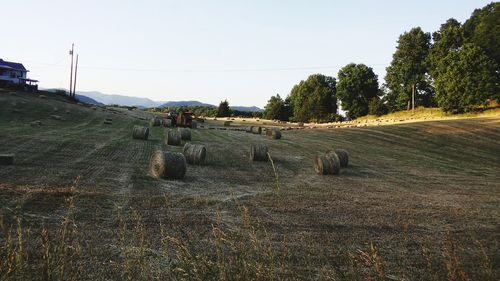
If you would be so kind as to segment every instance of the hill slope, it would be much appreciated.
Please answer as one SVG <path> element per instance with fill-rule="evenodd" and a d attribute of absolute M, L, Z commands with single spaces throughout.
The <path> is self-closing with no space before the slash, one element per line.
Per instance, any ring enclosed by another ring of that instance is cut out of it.
<path fill-rule="evenodd" d="M 185 179 L 175 181 L 151 178 L 148 174 L 149 158 L 156 149 L 181 153 L 182 147 L 164 145 L 165 128 L 152 126 L 149 141 L 134 140 L 131 136 L 132 126 L 149 124 L 138 118 L 144 112 L 94 109 L 76 105 L 54 95 L 43 99 L 31 93 L 6 93 L 0 91 L 0 153 L 15 153 L 15 163 L 11 166 L 0 166 L 0 201 L 2 220 L 1 241 L 7 241 L 6 232 L 17 239 L 33 239 L 24 243 L 24 259 L 11 259 L 12 263 L 25 262 L 25 266 L 12 266 L 18 279 L 27 279 L 41 272 L 61 270 L 61 261 L 79 266 L 65 266 L 66 274 L 90 280 L 120 279 L 129 272 L 134 277 L 173 279 L 193 278 L 207 280 L 236 276 L 246 279 L 284 279 L 317 280 L 318 276 L 333 280 L 351 276 L 363 280 L 379 279 L 408 280 L 446 280 L 450 270 L 463 272 L 472 280 L 495 280 L 500 272 L 494 264 L 500 258 L 497 251 L 500 190 L 500 117 L 420 122 L 358 128 L 316 129 L 283 131 L 282 140 L 270 140 L 261 135 L 230 130 L 220 121 L 207 120 L 202 128 L 192 131 L 192 143 L 203 144 L 207 147 L 206 165 L 188 165 Z M 346 148 L 350 154 L 349 166 L 337 176 L 320 176 L 315 174 L 312 165 L 314 157 L 331 148 Z M 267 144 L 273 163 L 248 161 L 249 146 L 255 143 Z M 49 238 L 50 263 L 45 262 L 42 242 Z M 34 119 L 42 121 L 42 126 L 29 126 Z M 114 119 L 110 126 L 103 123 L 105 117 Z M 0 247 L 0 257 L 7 254 L 7 247 Z M 0 275 L 7 274 L 7 267 L 0 267 Z M 48 227 L 49 236 L 39 236 Z M 51 118 L 53 114 L 61 115 L 62 119 Z M 240 126 L 232 123 L 230 129 Z"/>

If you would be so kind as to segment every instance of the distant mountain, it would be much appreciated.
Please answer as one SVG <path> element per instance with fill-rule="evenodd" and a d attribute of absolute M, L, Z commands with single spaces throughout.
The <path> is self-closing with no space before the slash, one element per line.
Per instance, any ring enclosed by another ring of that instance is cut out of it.
<path fill-rule="evenodd" d="M 150 99 L 146 98 L 135 97 L 120 95 L 112 95 L 104 94 L 100 92 L 96 91 L 77 91 L 77 95 L 84 96 L 91 98 L 98 102 L 109 105 L 110 104 L 115 104 L 127 106 L 153 107 L 156 107 L 164 103 L 163 101 L 161 102 L 154 101 Z"/>
<path fill-rule="evenodd" d="M 76 97 L 78 101 L 84 103 L 88 104 L 97 105 L 101 106 L 104 105 L 104 104 L 97 101 L 89 97 L 82 95 L 76 94 Z"/>
<path fill-rule="evenodd" d="M 197 101 L 170 101 L 158 106 L 161 107 L 169 107 L 188 106 L 201 106 L 212 107 L 216 107 L 213 105 L 204 103 Z"/>
<path fill-rule="evenodd" d="M 251 107 L 245 106 L 230 106 L 231 109 L 241 111 L 261 112 L 265 111 L 264 110 L 255 106 L 249 106 Z"/>

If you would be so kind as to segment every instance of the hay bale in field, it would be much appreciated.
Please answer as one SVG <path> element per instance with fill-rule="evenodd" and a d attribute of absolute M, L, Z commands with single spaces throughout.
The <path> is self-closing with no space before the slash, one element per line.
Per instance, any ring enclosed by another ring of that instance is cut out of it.
<path fill-rule="evenodd" d="M 266 132 L 266 136 L 270 139 L 281 139 L 281 131 L 277 129 L 267 129 Z"/>
<path fill-rule="evenodd" d="M 203 164 L 205 163 L 206 153 L 206 147 L 203 145 L 198 145 L 187 143 L 186 143 L 183 148 L 183 153 L 186 159 L 187 163 L 197 165 Z"/>
<path fill-rule="evenodd" d="M 62 116 L 56 115 L 50 115 L 51 118 L 57 120 L 63 120 Z"/>
<path fill-rule="evenodd" d="M 186 159 L 182 153 L 172 152 L 166 152 L 158 150 L 154 152 L 150 159 L 149 171 L 152 176 L 156 178 L 171 179 L 180 179 L 184 178 L 187 168 Z"/>
<path fill-rule="evenodd" d="M 14 159 L 14 154 L 0 154 L 0 165 L 13 165 Z"/>
<path fill-rule="evenodd" d="M 184 140 L 191 140 L 191 129 L 187 128 L 178 128 L 178 132 L 179 131 L 181 135 L 181 139 Z"/>
<path fill-rule="evenodd" d="M 111 125 L 112 123 L 112 121 L 105 120 L 103 123 L 107 125 Z"/>
<path fill-rule="evenodd" d="M 335 153 L 337 154 L 340 161 L 340 166 L 343 167 L 347 167 L 349 160 L 349 155 L 347 151 L 348 150 L 342 149 L 335 149 Z"/>
<path fill-rule="evenodd" d="M 250 159 L 253 161 L 268 161 L 268 147 L 264 144 L 252 144 L 250 150 Z"/>
<path fill-rule="evenodd" d="M 108 118 L 110 117 L 106 118 L 105 117 L 105 121 L 107 121 L 112 122 L 112 118 Z"/>
<path fill-rule="evenodd" d="M 168 130 L 166 135 L 165 138 L 165 144 L 170 145 L 176 146 L 180 146 L 181 144 L 182 136 L 180 131 L 172 129 L 173 130 Z"/>
<path fill-rule="evenodd" d="M 336 153 L 332 152 L 327 152 L 326 154 L 322 155 L 316 156 L 314 160 L 314 168 L 317 174 L 323 175 L 332 174 L 336 175 L 339 174 L 340 168 L 340 161 Z"/>
<path fill-rule="evenodd" d="M 192 121 L 191 124 L 191 129 L 196 129 L 198 125 L 196 121 Z"/>
<path fill-rule="evenodd" d="M 44 99 L 46 99 L 48 97 L 44 95 L 39 95 L 39 98 Z"/>
<path fill-rule="evenodd" d="M 302 127 L 304 127 L 304 123 L 303 122 L 299 122 L 298 121 L 297 126 Z"/>
<path fill-rule="evenodd" d="M 252 126 L 251 128 L 251 132 L 254 134 L 261 134 L 262 132 L 262 128 L 259 126 Z"/>
<path fill-rule="evenodd" d="M 133 129 L 133 133 L 132 135 L 134 139 L 147 140 L 149 135 L 149 127 L 141 126 L 134 126 Z"/>
<path fill-rule="evenodd" d="M 225 121 L 223 124 L 224 127 L 230 127 L 231 125 L 231 121 Z"/>
<path fill-rule="evenodd" d="M 172 119 L 166 118 L 164 118 L 163 121 L 163 126 L 166 127 L 171 127 L 172 125 Z"/>
<path fill-rule="evenodd" d="M 249 127 L 245 127 L 245 132 L 248 133 L 252 133 L 252 130 L 253 126 L 247 126 Z"/>
<path fill-rule="evenodd" d="M 152 126 L 160 126 L 162 125 L 162 121 L 160 117 L 153 117 L 152 119 L 151 117 L 150 124 Z"/>

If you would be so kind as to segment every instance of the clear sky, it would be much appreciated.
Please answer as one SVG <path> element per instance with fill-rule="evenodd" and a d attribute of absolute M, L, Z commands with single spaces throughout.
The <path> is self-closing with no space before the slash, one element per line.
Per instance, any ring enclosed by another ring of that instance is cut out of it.
<path fill-rule="evenodd" d="M 381 83 L 394 52 L 398 35 L 418 25 L 426 32 L 436 31 L 450 16 L 464 22 L 475 8 L 483 7 L 491 1 L 470 0 L 410 1 L 360 1 L 268 0 L 256 1 L 124 0 L 19 0 L 13 1 L 1 0 L 2 26 L 0 41 L 0 58 L 23 63 L 30 70 L 29 77 L 40 80 L 40 87 L 69 87 L 69 50 L 73 41 L 80 57 L 77 90 L 95 90 L 110 94 L 119 94 L 150 98 L 154 100 L 197 100 L 214 104 L 227 98 L 231 105 L 254 105 L 263 107 L 271 95 L 278 93 L 285 97 L 294 85 L 311 74 L 318 73 L 336 77 L 339 69 L 350 62 L 363 63 L 373 68 Z"/>

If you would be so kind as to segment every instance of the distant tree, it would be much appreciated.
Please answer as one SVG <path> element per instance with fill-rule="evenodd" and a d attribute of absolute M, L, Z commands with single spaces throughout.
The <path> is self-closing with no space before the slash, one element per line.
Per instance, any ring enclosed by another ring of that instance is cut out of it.
<path fill-rule="evenodd" d="M 279 94 L 275 95 L 277 96 L 272 96 L 265 107 L 263 115 L 265 119 L 278 120 L 287 121 L 289 118 L 287 107 L 284 100 L 281 98 Z"/>
<path fill-rule="evenodd" d="M 464 42 L 463 30 L 460 23 L 456 20 L 450 17 L 445 24 L 442 24 L 439 30 L 433 33 L 433 44 L 430 49 L 428 57 L 428 61 L 429 71 L 435 79 L 435 71 L 440 60 L 447 56 L 448 52 L 457 50 L 463 46 Z"/>
<path fill-rule="evenodd" d="M 436 97 L 439 107 L 448 112 L 456 113 L 467 112 L 475 109 L 481 105 L 487 104 L 489 98 L 499 99 L 499 91 L 500 79 L 498 70 L 498 66 L 495 61 L 488 57 L 482 49 L 472 44 L 466 44 L 462 49 L 449 52 L 444 59 L 440 61 L 437 71 L 437 76 L 435 81 L 436 91 Z"/>
<path fill-rule="evenodd" d="M 305 122 L 313 120 L 317 122 L 324 121 L 329 121 L 329 117 L 337 111 L 336 82 L 335 78 L 319 74 L 316 74 L 309 76 L 307 80 L 301 82 L 293 87 L 289 97 L 290 103 L 293 109 L 293 115 L 295 120 Z"/>
<path fill-rule="evenodd" d="M 225 100 L 220 102 L 217 112 L 217 117 L 228 117 L 231 115 L 231 111 L 229 107 L 229 102 L 228 104 L 227 100 Z"/>
<path fill-rule="evenodd" d="M 369 104 L 372 99 L 378 97 L 378 88 L 379 88 L 377 75 L 373 71 L 373 69 L 363 64 L 357 64 L 351 63 L 342 68 L 338 73 L 337 94 L 338 99 L 342 102 L 342 109 L 347 111 L 346 116 L 352 119 L 362 116 L 367 115 L 369 110 Z"/>
<path fill-rule="evenodd" d="M 378 97 L 373 97 L 371 101 L 369 102 L 368 107 L 368 114 L 373 115 L 380 116 L 388 113 L 388 110 L 386 105 L 384 104 L 383 99 L 382 99 Z"/>
<path fill-rule="evenodd" d="M 467 26 L 471 29 L 468 34 L 468 42 L 474 43 L 477 46 L 481 47 L 486 54 L 491 58 L 494 59 L 497 64 L 500 65 L 500 2 L 492 3 L 482 8 L 475 17 L 476 10 L 470 18 L 477 17 L 473 24 Z"/>
<path fill-rule="evenodd" d="M 406 108 L 412 96 L 412 91 L 414 84 L 416 89 L 415 97 L 417 105 L 430 106 L 434 104 L 434 93 L 430 81 L 426 61 L 430 46 L 430 34 L 423 32 L 421 28 L 417 27 L 412 29 L 408 32 L 406 32 L 399 37 L 397 49 L 393 56 L 391 64 L 387 69 L 387 73 L 385 79 L 389 92 L 386 98 L 391 111 L 402 110 Z"/>

